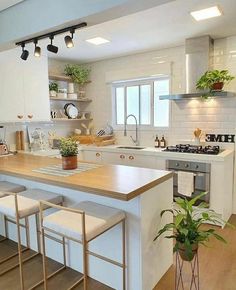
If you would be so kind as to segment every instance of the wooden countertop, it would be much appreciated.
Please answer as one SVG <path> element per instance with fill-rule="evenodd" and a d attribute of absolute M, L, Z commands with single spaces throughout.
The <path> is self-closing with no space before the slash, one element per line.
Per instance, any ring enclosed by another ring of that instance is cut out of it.
<path fill-rule="evenodd" d="M 142 168 L 132 167 L 120 165 L 105 165 L 95 169 L 93 169 L 66 177 L 48 175 L 35 172 L 31 170 L 52 165 L 61 164 L 61 160 L 54 158 L 34 156 L 25 154 L 18 154 L 13 156 L 3 157 L 0 160 L 0 174 L 3 174 L 13 176 L 44 183 L 81 191 L 88 192 L 108 197 L 127 201 L 141 194 L 151 188 L 173 177 L 172 172 Z"/>

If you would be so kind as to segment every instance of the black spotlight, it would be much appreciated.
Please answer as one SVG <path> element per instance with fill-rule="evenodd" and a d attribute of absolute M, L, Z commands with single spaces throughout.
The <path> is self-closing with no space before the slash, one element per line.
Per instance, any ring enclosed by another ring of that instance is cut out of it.
<path fill-rule="evenodd" d="M 21 46 L 22 48 L 22 50 L 21 59 L 26 61 L 29 55 L 29 51 L 24 49 L 25 45 L 23 42 Z"/>
<path fill-rule="evenodd" d="M 52 43 L 54 38 L 54 36 L 50 36 L 51 44 L 50 43 L 47 47 L 47 50 L 53 53 L 57 54 L 58 50 L 58 47 L 53 45 Z"/>
<path fill-rule="evenodd" d="M 36 57 L 40 57 L 41 55 L 41 48 L 38 46 L 37 45 L 38 41 L 36 39 L 34 42 L 35 46 L 34 55 Z"/>
<path fill-rule="evenodd" d="M 75 30 L 74 29 L 70 31 L 71 35 L 72 36 L 66 35 L 68 36 L 65 36 L 64 40 L 67 47 L 67 48 L 71 48 L 74 47 L 73 38 L 73 36 L 75 32 Z"/>

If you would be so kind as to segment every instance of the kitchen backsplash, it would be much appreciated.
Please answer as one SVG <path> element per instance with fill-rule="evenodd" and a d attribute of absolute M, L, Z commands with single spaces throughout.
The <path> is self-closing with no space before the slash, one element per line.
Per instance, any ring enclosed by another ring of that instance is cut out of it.
<path fill-rule="evenodd" d="M 185 51 L 184 46 L 136 54 L 112 59 L 104 60 L 88 64 L 91 69 L 91 83 L 87 86 L 86 95 L 94 101 L 87 107 L 92 113 L 94 121 L 95 130 L 102 127 L 112 120 L 112 112 L 111 81 L 115 78 L 120 80 L 133 77 L 148 76 L 165 72 L 170 68 L 171 72 L 171 92 L 178 93 L 185 91 Z M 147 146 L 153 146 L 155 135 L 165 135 L 169 144 L 174 144 L 180 142 L 189 142 L 193 141 L 193 130 L 198 127 L 207 133 L 224 133 L 235 134 L 236 130 L 236 100 L 233 98 L 219 98 L 206 101 L 195 100 L 171 102 L 170 127 L 166 129 L 145 130 L 140 132 L 140 136 L 141 144 Z M 221 39 L 215 41 L 213 58 L 214 68 L 219 69 L 229 69 L 230 73 L 236 76 L 236 36 L 232 37 Z M 51 126 L 58 135 L 63 136 L 73 131 L 77 124 L 59 123 L 61 124 L 45 124 L 39 123 L 38 126 Z M 62 73 L 66 62 L 49 59 L 49 72 L 55 74 Z M 25 125 L 11 124 L 7 124 L 7 138 L 9 143 L 13 145 L 15 138 L 13 133 L 17 130 L 25 129 Z M 135 134 L 134 130 L 129 132 L 125 138 L 122 131 L 115 131 L 119 143 L 133 143 L 129 137 L 130 133 Z M 228 90 L 236 92 L 236 79 L 228 86 Z"/>

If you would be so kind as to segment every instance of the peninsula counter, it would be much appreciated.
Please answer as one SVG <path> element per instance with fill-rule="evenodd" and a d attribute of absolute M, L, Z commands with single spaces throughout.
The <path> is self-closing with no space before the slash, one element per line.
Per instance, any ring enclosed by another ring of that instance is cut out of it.
<path fill-rule="evenodd" d="M 41 157 L 22 154 L 0 158 L 0 180 L 6 180 L 24 185 L 29 188 L 38 188 L 62 194 L 68 206 L 76 202 L 87 200 L 124 210 L 127 216 L 127 290 L 152 290 L 173 262 L 172 241 L 162 238 L 154 244 L 153 239 L 159 228 L 164 224 L 171 221 L 171 217 L 167 215 L 161 221 L 160 213 L 163 209 L 171 207 L 173 199 L 173 186 L 172 173 L 165 171 L 116 165 L 105 165 L 66 177 L 44 174 L 33 171 L 48 166 L 60 164 L 61 160 L 55 158 Z M 94 257 L 89 257 L 89 275 L 94 278 L 118 290 L 122 290 L 121 275 L 120 269 Z M 95 252 L 120 261 L 122 256 L 121 249 L 121 231 L 119 226 L 108 232 L 95 241 L 90 243 L 90 249 Z M 82 271 L 81 247 L 68 240 L 67 245 L 67 261 L 68 265 L 78 271 Z M 47 255 L 53 259 L 62 262 L 62 250 L 53 241 L 47 240 Z M 33 217 L 30 221 L 31 248 L 36 250 L 36 242 L 34 228 L 34 220 Z M 14 240 L 14 228 L 10 227 L 10 237 Z"/>

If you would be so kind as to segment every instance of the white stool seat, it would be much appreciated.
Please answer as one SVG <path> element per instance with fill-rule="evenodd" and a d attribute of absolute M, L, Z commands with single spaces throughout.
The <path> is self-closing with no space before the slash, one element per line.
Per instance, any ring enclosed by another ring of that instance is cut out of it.
<path fill-rule="evenodd" d="M 58 204 L 62 202 L 62 196 L 46 191 L 38 189 L 30 189 L 25 191 L 24 191 L 17 195 L 18 207 L 18 213 L 20 218 L 23 218 L 34 214 L 39 212 L 39 200 L 43 200 L 56 204 Z M 14 218 L 16 217 L 15 199 L 14 196 L 10 195 L 0 198 L 0 211 L 1 213 Z"/>
<path fill-rule="evenodd" d="M 110 207 L 98 204 L 93 202 L 86 201 L 74 205 L 70 208 L 78 209 L 85 212 L 85 217 L 86 239 L 87 241 L 91 240 L 111 227 L 120 222 L 125 218 L 125 214 L 123 211 Z M 73 213 L 68 211 L 60 210 L 45 217 L 44 216 L 43 226 L 47 228 L 57 232 L 68 237 L 81 241 L 82 239 L 82 215 L 77 213 Z"/>
<path fill-rule="evenodd" d="M 16 193 L 26 190 L 25 186 L 20 185 L 5 181 L 0 181 L 0 197 L 2 197 L 6 195 L 4 192 L 11 192 Z"/>

